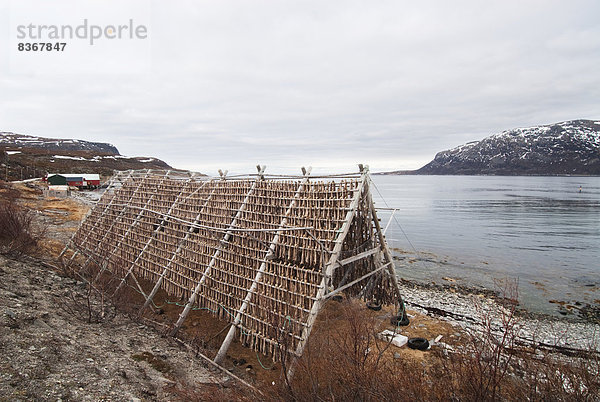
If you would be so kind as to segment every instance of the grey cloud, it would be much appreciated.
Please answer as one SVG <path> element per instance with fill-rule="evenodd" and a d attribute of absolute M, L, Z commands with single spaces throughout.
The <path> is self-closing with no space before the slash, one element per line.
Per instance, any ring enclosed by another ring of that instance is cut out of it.
<path fill-rule="evenodd" d="M 47 136 L 59 136 L 113 142 L 124 154 L 157 156 L 176 166 L 203 170 L 232 166 L 238 169 L 261 162 L 283 169 L 311 163 L 326 167 L 343 169 L 363 160 L 376 169 L 417 168 L 430 160 L 438 151 L 509 128 L 577 118 L 599 118 L 600 92 L 600 28 L 597 19 L 600 7 L 596 1 L 502 2 L 459 1 L 399 2 L 334 1 L 328 2 L 273 2 L 267 1 L 207 2 L 153 2 L 149 36 L 152 43 L 152 64 L 148 73 L 121 75 L 91 75 L 48 77 L 32 77 L 11 73 L 0 64 L 0 129 Z"/>

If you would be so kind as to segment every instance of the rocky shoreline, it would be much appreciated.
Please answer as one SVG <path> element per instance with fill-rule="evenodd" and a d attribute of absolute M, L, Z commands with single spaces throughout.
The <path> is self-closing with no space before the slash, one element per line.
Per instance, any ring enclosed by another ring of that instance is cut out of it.
<path fill-rule="evenodd" d="M 393 248 L 393 257 L 397 265 L 397 274 L 405 280 L 420 287 L 442 291 L 483 294 L 501 301 L 505 299 L 496 291 L 490 289 L 498 289 L 498 283 L 508 280 L 493 276 L 493 272 L 485 274 L 482 270 L 478 277 L 471 276 L 469 269 L 478 269 L 472 266 L 451 262 L 432 253 L 424 252 L 415 252 L 416 255 L 398 248 Z M 598 296 L 598 285 L 592 281 L 588 281 L 577 289 L 560 292 L 554 291 L 548 288 L 544 281 L 532 281 L 518 282 L 518 298 L 519 312 L 529 317 L 552 318 L 577 322 L 587 322 L 600 324 L 600 300 Z M 419 275 L 415 274 L 415 270 L 409 270 L 410 264 L 419 263 Z M 517 277 L 513 281 L 520 281 Z M 465 273 L 461 275 L 463 268 Z"/>
<path fill-rule="evenodd" d="M 503 332 L 504 323 L 511 311 L 510 304 L 516 302 L 510 298 L 502 297 L 496 292 L 477 288 L 470 288 L 463 286 L 452 286 L 425 284 L 401 279 L 400 284 L 402 294 L 408 309 L 424 314 L 432 315 L 468 331 L 485 331 L 484 323 L 489 322 L 493 332 L 500 334 Z M 532 313 L 517 307 L 514 311 L 514 321 L 518 326 L 518 339 L 524 343 L 565 352 L 592 351 L 600 352 L 600 324 L 587 320 L 556 317 L 539 313 Z"/>

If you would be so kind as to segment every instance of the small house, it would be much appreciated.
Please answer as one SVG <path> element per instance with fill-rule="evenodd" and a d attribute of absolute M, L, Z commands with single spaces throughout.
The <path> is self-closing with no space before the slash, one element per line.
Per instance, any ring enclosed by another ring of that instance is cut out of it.
<path fill-rule="evenodd" d="M 85 186 L 84 183 L 84 178 L 81 176 L 70 176 L 70 175 L 65 177 L 68 185 L 73 187 L 77 187 L 80 188 Z"/>
<path fill-rule="evenodd" d="M 84 186 L 90 188 L 95 188 L 100 186 L 100 178 L 99 174 L 83 174 Z"/>
<path fill-rule="evenodd" d="M 58 174 L 51 174 L 53 175 L 48 175 L 47 180 L 49 186 L 62 186 L 67 185 L 67 180 L 65 176 Z"/>
<path fill-rule="evenodd" d="M 47 190 L 44 191 L 44 195 L 47 197 L 61 198 L 65 198 L 70 196 L 70 191 L 69 186 L 65 185 L 49 185 Z"/>
<path fill-rule="evenodd" d="M 88 174 L 85 173 L 81 174 L 49 174 L 47 178 L 48 185 L 66 185 L 81 188 L 97 188 L 100 184 L 100 178 L 98 174 Z"/>

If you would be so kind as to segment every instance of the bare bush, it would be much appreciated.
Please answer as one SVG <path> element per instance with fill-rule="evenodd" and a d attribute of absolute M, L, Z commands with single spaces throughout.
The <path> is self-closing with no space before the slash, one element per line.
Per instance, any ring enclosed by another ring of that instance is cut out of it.
<path fill-rule="evenodd" d="M 362 303 L 348 301 L 340 306 L 341 312 L 334 330 L 330 330 L 329 325 L 322 323 L 317 331 L 309 338 L 309 342 L 302 358 L 298 361 L 293 380 L 276 391 L 274 399 L 297 400 L 356 400 L 365 401 L 396 400 L 410 397 L 413 401 L 429 399 L 429 390 L 419 386 L 423 368 L 410 362 L 400 366 L 394 359 L 389 358 L 390 343 L 376 340 L 378 329 L 378 321 L 362 307 Z M 289 364 L 282 364 L 283 372 L 289 368 Z M 416 387 L 406 386 L 414 383 Z"/>
<path fill-rule="evenodd" d="M 474 302 L 480 314 L 481 330 L 471 333 L 466 343 L 455 345 L 455 351 L 449 351 L 436 347 L 424 353 L 422 360 L 411 358 L 405 354 L 395 354 L 388 343 L 376 339 L 378 320 L 359 303 L 345 302 L 331 321 L 320 322 L 310 339 L 307 347 L 295 370 L 295 376 L 287 383 L 283 380 L 279 389 L 272 389 L 271 399 L 296 401 L 313 400 L 358 400 L 362 401 L 397 400 L 423 401 L 430 400 L 464 400 L 468 401 L 533 400 L 596 400 L 600 392 L 600 359 L 594 347 L 578 356 L 567 356 L 547 350 L 542 351 L 534 344 L 524 344 L 521 340 L 522 320 L 517 314 L 517 282 L 505 281 L 500 291 L 506 302 L 495 307 Z M 283 362 L 282 371 L 289 369 L 289 362 Z"/>
<path fill-rule="evenodd" d="M 65 296 L 58 301 L 58 307 L 71 316 L 81 321 L 89 323 L 100 323 L 105 317 L 105 310 L 102 302 L 98 300 L 97 294 L 89 283 L 85 289 L 80 291 L 78 290 L 69 291 Z"/>
<path fill-rule="evenodd" d="M 474 305 L 479 316 L 480 330 L 470 332 L 469 340 L 460 353 L 449 360 L 448 371 L 460 376 L 459 383 L 463 393 L 470 395 L 477 400 L 497 400 L 502 393 L 502 388 L 508 384 L 506 380 L 518 350 L 518 341 L 522 332 L 521 318 L 517 315 L 518 285 L 516 281 L 507 280 L 497 283 L 503 303 L 487 305 L 481 303 L 479 299 L 474 299 Z"/>
<path fill-rule="evenodd" d="M 112 276 L 102 275 L 101 270 L 96 263 L 87 263 L 86 265 L 88 275 L 87 277 L 80 271 L 74 268 L 69 270 L 63 267 L 63 274 L 79 282 L 86 289 L 81 289 L 73 288 L 64 298 L 59 301 L 59 307 L 66 312 L 79 320 L 91 323 L 98 323 L 112 319 L 116 312 L 115 304 L 106 299 L 110 293 Z"/>
<path fill-rule="evenodd" d="M 35 228 L 34 221 L 34 216 L 31 211 L 19 206 L 14 200 L 0 200 L 0 254 L 17 256 L 27 252 L 37 245 L 38 241 L 44 236 L 44 229 Z"/>

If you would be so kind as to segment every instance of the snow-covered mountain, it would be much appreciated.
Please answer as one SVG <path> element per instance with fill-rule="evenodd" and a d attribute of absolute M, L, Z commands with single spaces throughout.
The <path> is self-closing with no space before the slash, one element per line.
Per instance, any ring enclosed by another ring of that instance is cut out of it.
<path fill-rule="evenodd" d="M 554 124 L 509 130 L 488 137 L 480 141 L 471 142 L 449 150 L 439 152 L 431 162 L 414 172 L 418 174 L 515 175 L 600 175 L 600 121 L 584 120 L 574 120 Z"/>
<path fill-rule="evenodd" d="M 90 142 L 81 140 L 71 139 L 56 139 L 17 134 L 10 132 L 0 132 L 0 143 L 3 147 L 22 148 L 35 148 L 48 150 L 67 151 L 88 151 L 101 154 L 119 155 L 119 152 L 115 146 L 111 144 L 105 143 Z"/>

